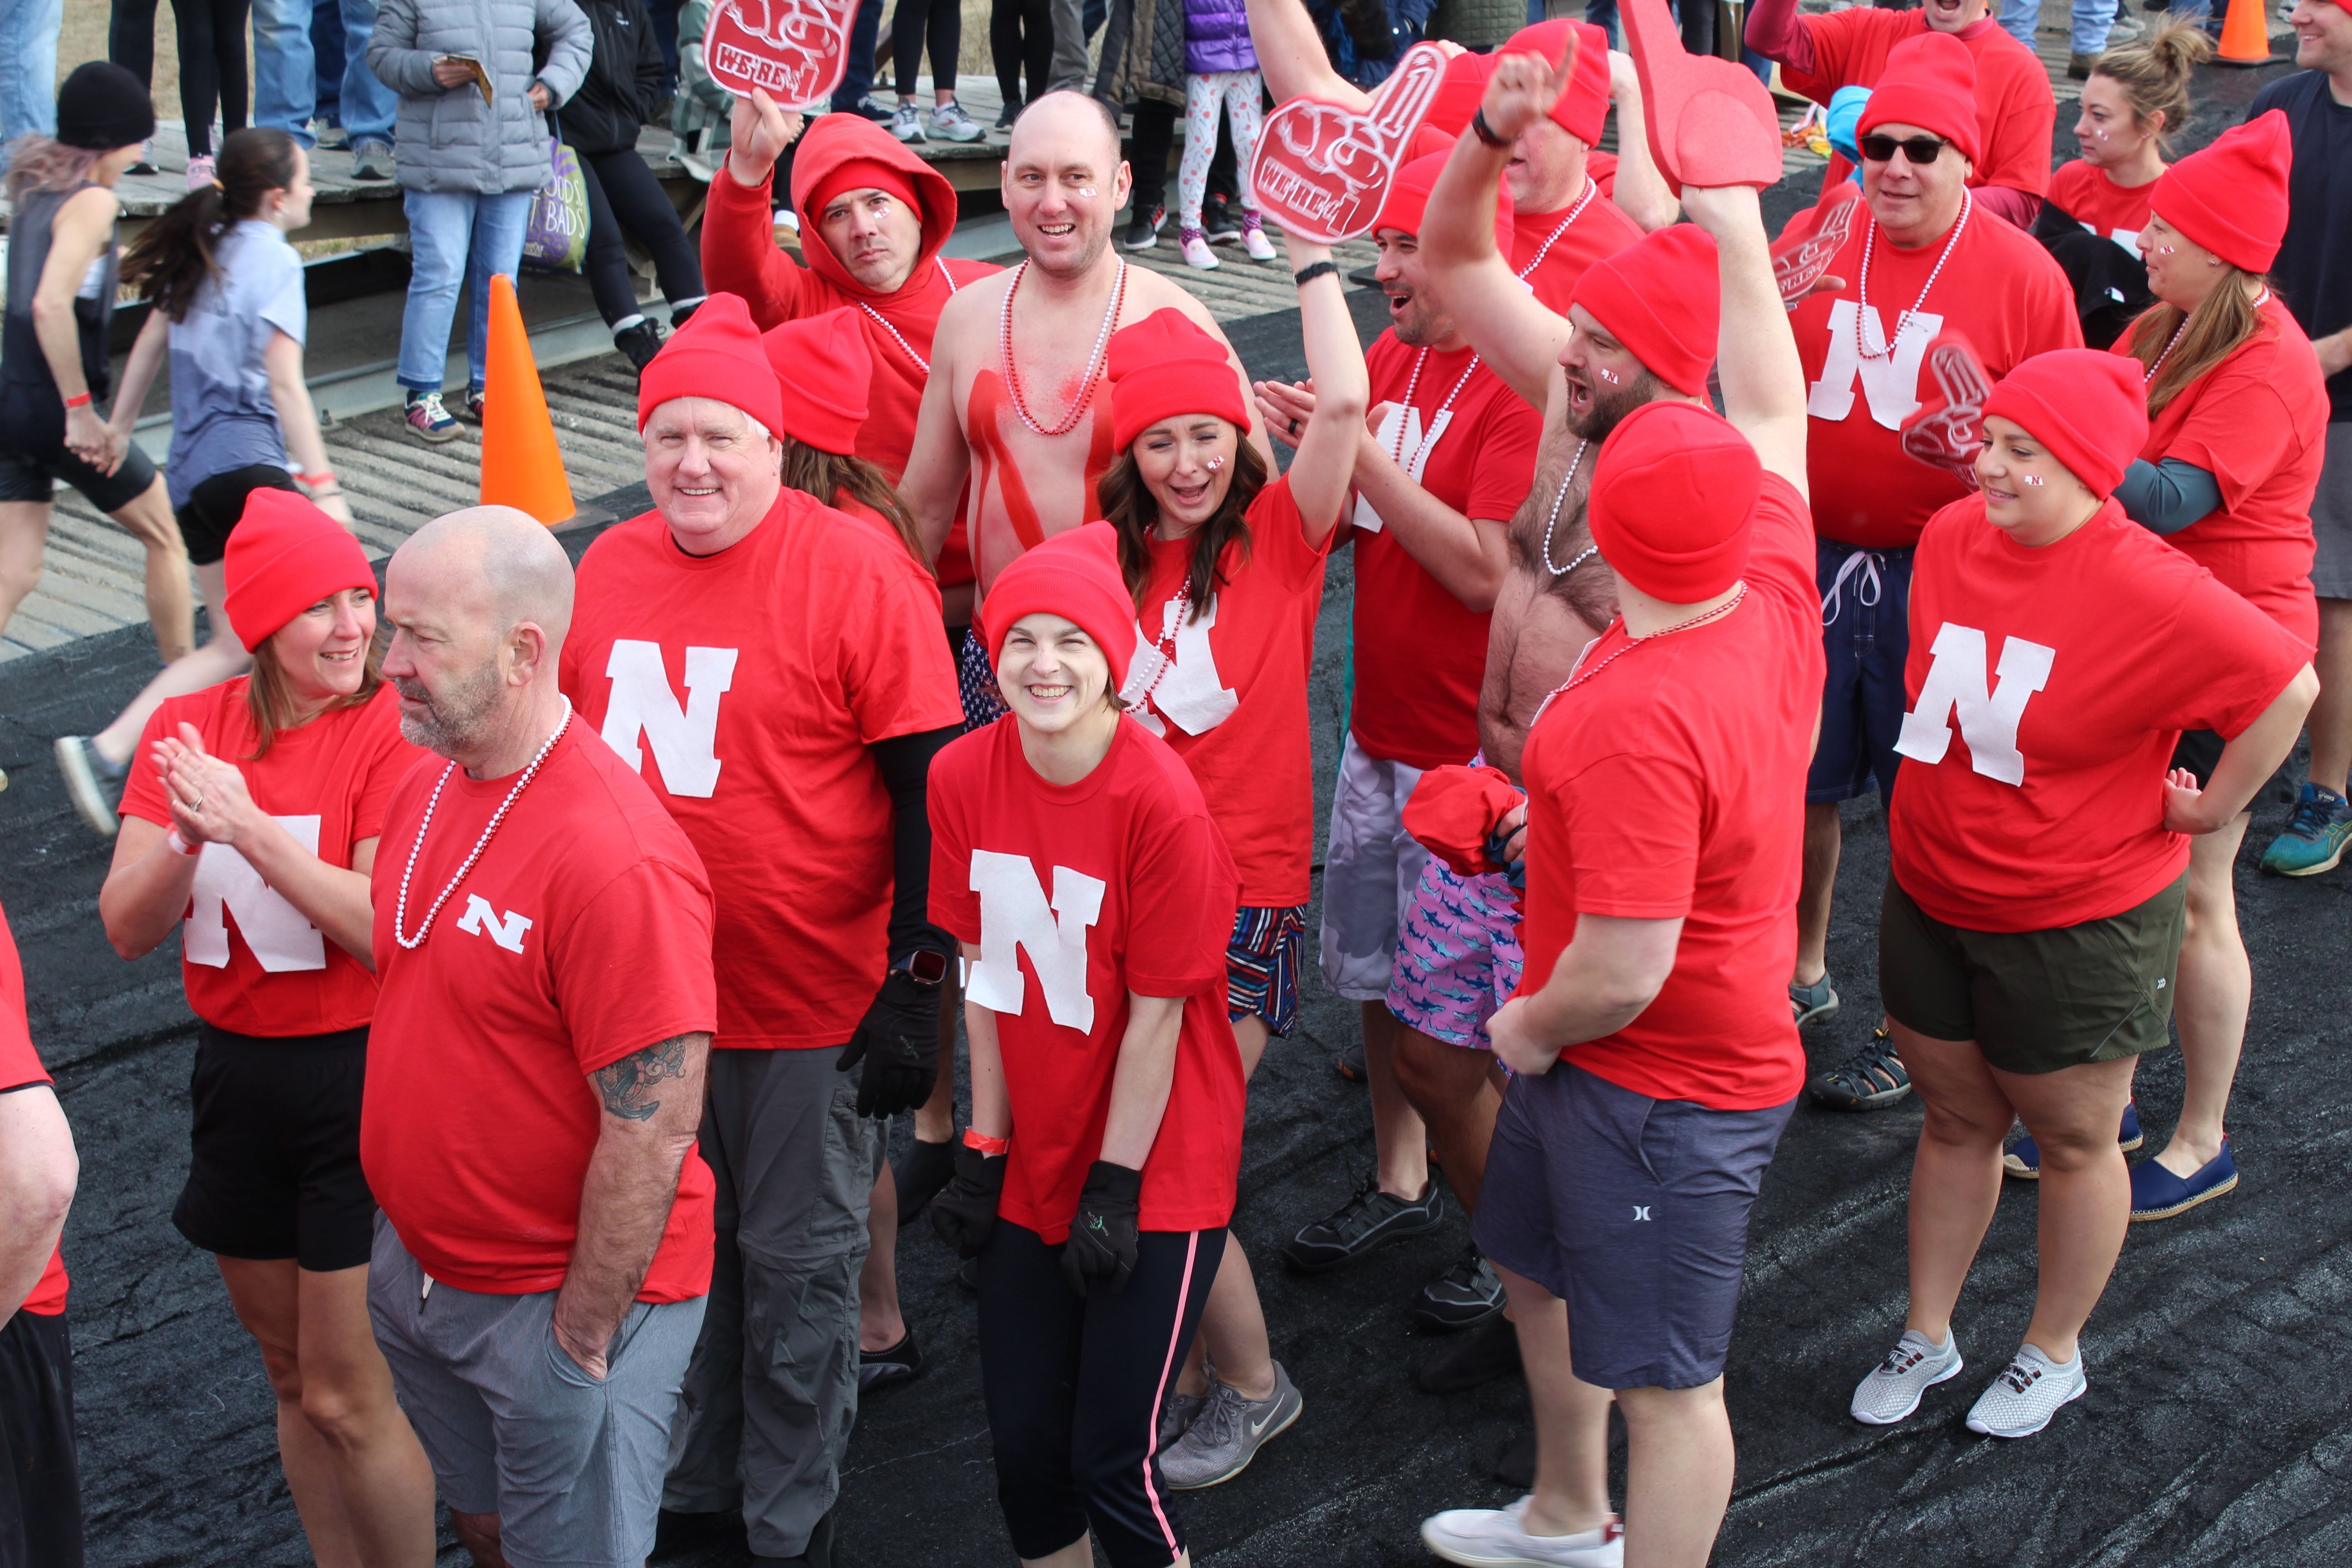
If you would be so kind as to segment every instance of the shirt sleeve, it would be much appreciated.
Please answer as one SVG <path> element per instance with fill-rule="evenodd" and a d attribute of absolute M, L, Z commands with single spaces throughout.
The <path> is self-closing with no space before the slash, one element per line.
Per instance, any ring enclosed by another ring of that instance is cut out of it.
<path fill-rule="evenodd" d="M 894 737 L 962 724 L 963 718 L 955 669 L 947 651 L 936 595 L 927 592 L 911 558 L 887 563 L 864 585 L 868 614 L 845 616 L 841 626 L 844 687 L 863 742 L 869 745 Z"/>
<path fill-rule="evenodd" d="M 935 759 L 926 796 L 932 837 L 929 900 L 929 920 L 960 942 L 977 943 L 981 939 L 980 900 L 971 887 L 969 814 L 972 802 L 972 768 L 968 764 L 972 747 L 986 742 L 956 742 Z"/>
<path fill-rule="evenodd" d="M 160 779 L 152 762 L 152 748 L 164 734 L 173 731 L 178 721 L 187 715 L 185 708 L 178 701 L 167 701 L 152 713 L 142 731 L 125 776 L 124 790 L 117 814 L 121 816 L 135 816 L 169 828 L 172 820 Z"/>
<path fill-rule="evenodd" d="M 300 344 L 307 339 L 307 304 L 303 272 L 299 258 L 289 248 L 277 259 L 280 262 L 270 291 L 257 312 L 260 318 Z"/>
<path fill-rule="evenodd" d="M 1139 822 L 1133 837 L 1137 847 L 1130 862 L 1128 908 L 1130 937 L 1127 950 L 1125 984 L 1135 994 L 1158 997 L 1194 995 L 1223 976 L 1238 896 L 1238 879 L 1223 837 L 1205 811 L 1191 810 L 1172 820 L 1164 815 Z"/>
<path fill-rule="evenodd" d="M 2056 109 L 2054 98 L 2038 61 L 2017 63 L 2014 87 L 1996 124 L 1986 127 L 1989 143 L 1980 177 L 1984 184 L 2001 185 L 2040 196 L 2049 188 Z"/>
<path fill-rule="evenodd" d="M 732 176 L 722 161 L 709 184 L 701 241 L 701 262 L 708 291 L 736 293 L 744 299 L 755 325 L 764 332 L 798 315 L 804 272 L 774 241 L 772 202 L 773 176 L 756 188 L 744 186 Z"/>
<path fill-rule="evenodd" d="M 1700 826 L 1707 809 L 1702 773 L 1685 761 L 1645 751 L 1616 753 L 1593 763 L 1559 793 L 1565 805 L 1566 848 L 1574 881 L 1574 906 L 1578 913 L 1625 919 L 1678 919 L 1691 910 L 1698 857 Z"/>
<path fill-rule="evenodd" d="M 713 900 L 707 885 L 676 863 L 649 856 L 624 870 L 570 918 L 551 945 L 549 968 L 580 1069 L 588 1074 L 649 1046 L 688 1033 L 716 1031 L 716 991 L 712 960 Z"/>
<path fill-rule="evenodd" d="M 1286 588 L 1300 593 L 1313 581 L 1315 571 L 1326 562 L 1331 541 L 1337 537 L 1337 527 L 1328 533 L 1321 549 L 1307 543 L 1303 520 L 1285 475 L 1265 485 L 1247 510 L 1253 556 L 1271 566 Z"/>
<path fill-rule="evenodd" d="M 2169 645 L 2184 679 L 2174 710 L 2162 720 L 2169 727 L 2213 730 L 2228 741 L 2237 739 L 2270 705 L 2310 658 L 2306 647 L 2269 616 L 2206 572 L 2198 572 L 2177 616 Z"/>
<path fill-rule="evenodd" d="M 1786 479 L 1769 472 L 1764 475 L 1751 526 L 1750 561 L 1747 575 L 1760 582 L 1769 576 L 1792 588 L 1801 601 L 1819 603 L 1815 537 L 1809 508 Z"/>
<path fill-rule="evenodd" d="M 1796 27 L 1805 35 L 1811 58 L 1809 67 L 1793 69 L 1784 61 L 1781 75 L 1785 87 L 1824 105 L 1840 86 L 1849 85 L 1861 30 L 1866 26 L 1872 7 L 1852 7 L 1843 12 L 1795 18 Z"/>
<path fill-rule="evenodd" d="M 2186 420 L 2162 456 L 2185 462 L 2214 475 L 2224 507 L 2233 510 L 2284 465 L 2291 440 L 2297 437 L 2296 421 L 2269 377 L 2271 355 L 2242 354 L 2210 373 Z"/>
<path fill-rule="evenodd" d="M 1489 403 L 1475 448 L 1475 465 L 1464 511 L 1468 518 L 1507 521 L 1514 515 L 1531 487 L 1541 431 L 1541 416 L 1537 410 L 1506 387 L 1499 387 Z"/>

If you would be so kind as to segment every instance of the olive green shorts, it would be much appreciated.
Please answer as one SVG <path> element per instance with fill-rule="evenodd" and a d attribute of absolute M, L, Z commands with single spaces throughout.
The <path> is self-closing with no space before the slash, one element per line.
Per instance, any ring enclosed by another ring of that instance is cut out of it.
<path fill-rule="evenodd" d="M 1889 876 L 1882 907 L 1879 953 L 1881 994 L 1888 1016 L 1916 1032 L 1939 1040 L 1973 1040 L 1994 1069 L 2019 1074 L 2038 1074 L 2145 1053 L 2167 1046 L 2178 958 L 2185 930 L 2186 874 L 2182 877 L 2139 905 L 2110 917 L 2066 927 L 2022 932 L 1982 932 L 1949 925 L 1926 913 Z"/>

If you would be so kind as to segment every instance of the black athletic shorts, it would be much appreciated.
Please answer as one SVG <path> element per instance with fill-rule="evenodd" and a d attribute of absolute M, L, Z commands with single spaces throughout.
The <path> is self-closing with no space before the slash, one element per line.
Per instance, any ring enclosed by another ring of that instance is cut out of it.
<path fill-rule="evenodd" d="M 158 474 L 153 463 L 134 442 L 113 474 L 104 474 L 69 451 L 64 444 L 65 410 L 53 389 L 0 384 L 0 502 L 49 502 L 58 479 L 69 484 L 100 511 L 110 515 L 152 487 Z"/>
<path fill-rule="evenodd" d="M 213 476 L 194 486 L 187 503 L 176 509 L 176 518 L 192 565 L 210 564 L 222 560 L 228 537 L 238 522 L 251 492 L 263 488 L 300 493 L 285 468 L 275 465 L 256 463 Z"/>
<path fill-rule="evenodd" d="M 365 1027 L 323 1035 L 272 1038 L 240 1036 L 203 1024 L 192 1077 L 192 1160 L 185 1186 L 173 1212 L 173 1224 L 193 1245 L 215 1254 L 250 1260 L 294 1258 L 303 1269 L 325 1272 L 366 1265 L 371 1255 L 375 1205 L 360 1163 L 360 1118 L 368 1032 Z"/>
<path fill-rule="evenodd" d="M 80 1568 L 84 1561 L 82 1520 L 73 1409 L 70 1336 L 67 1317 L 18 1310 L 0 1329 L 0 1568 Z"/>

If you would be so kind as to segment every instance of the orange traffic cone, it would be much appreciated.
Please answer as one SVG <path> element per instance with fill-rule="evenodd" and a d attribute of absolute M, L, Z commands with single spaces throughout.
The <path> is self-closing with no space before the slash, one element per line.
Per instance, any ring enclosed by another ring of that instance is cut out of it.
<path fill-rule="evenodd" d="M 577 513 L 510 277 L 497 274 L 491 280 L 482 445 L 480 502 L 516 507 L 551 527 L 568 521 Z"/>
<path fill-rule="evenodd" d="M 2266 0 L 2230 0 L 2221 40 L 2215 56 L 2216 63 L 2247 67 L 2268 65 L 2272 60 L 2265 12 Z"/>

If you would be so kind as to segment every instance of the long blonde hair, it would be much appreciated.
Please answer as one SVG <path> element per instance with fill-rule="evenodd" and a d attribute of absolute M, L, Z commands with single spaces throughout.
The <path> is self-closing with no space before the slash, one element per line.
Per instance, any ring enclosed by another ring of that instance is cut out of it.
<path fill-rule="evenodd" d="M 2226 359 L 2264 325 L 2247 287 L 2263 280 L 2223 260 L 2218 264 L 2221 280 L 2194 311 L 2185 312 L 2178 306 L 2160 302 L 2141 315 L 2129 330 L 2130 353 L 2148 370 L 2155 370 L 2160 357 L 2164 362 L 2147 386 L 2148 413 L 2153 419 L 2175 398 Z M 2168 357 L 2164 353 L 2185 321 L 2188 328 Z"/>

